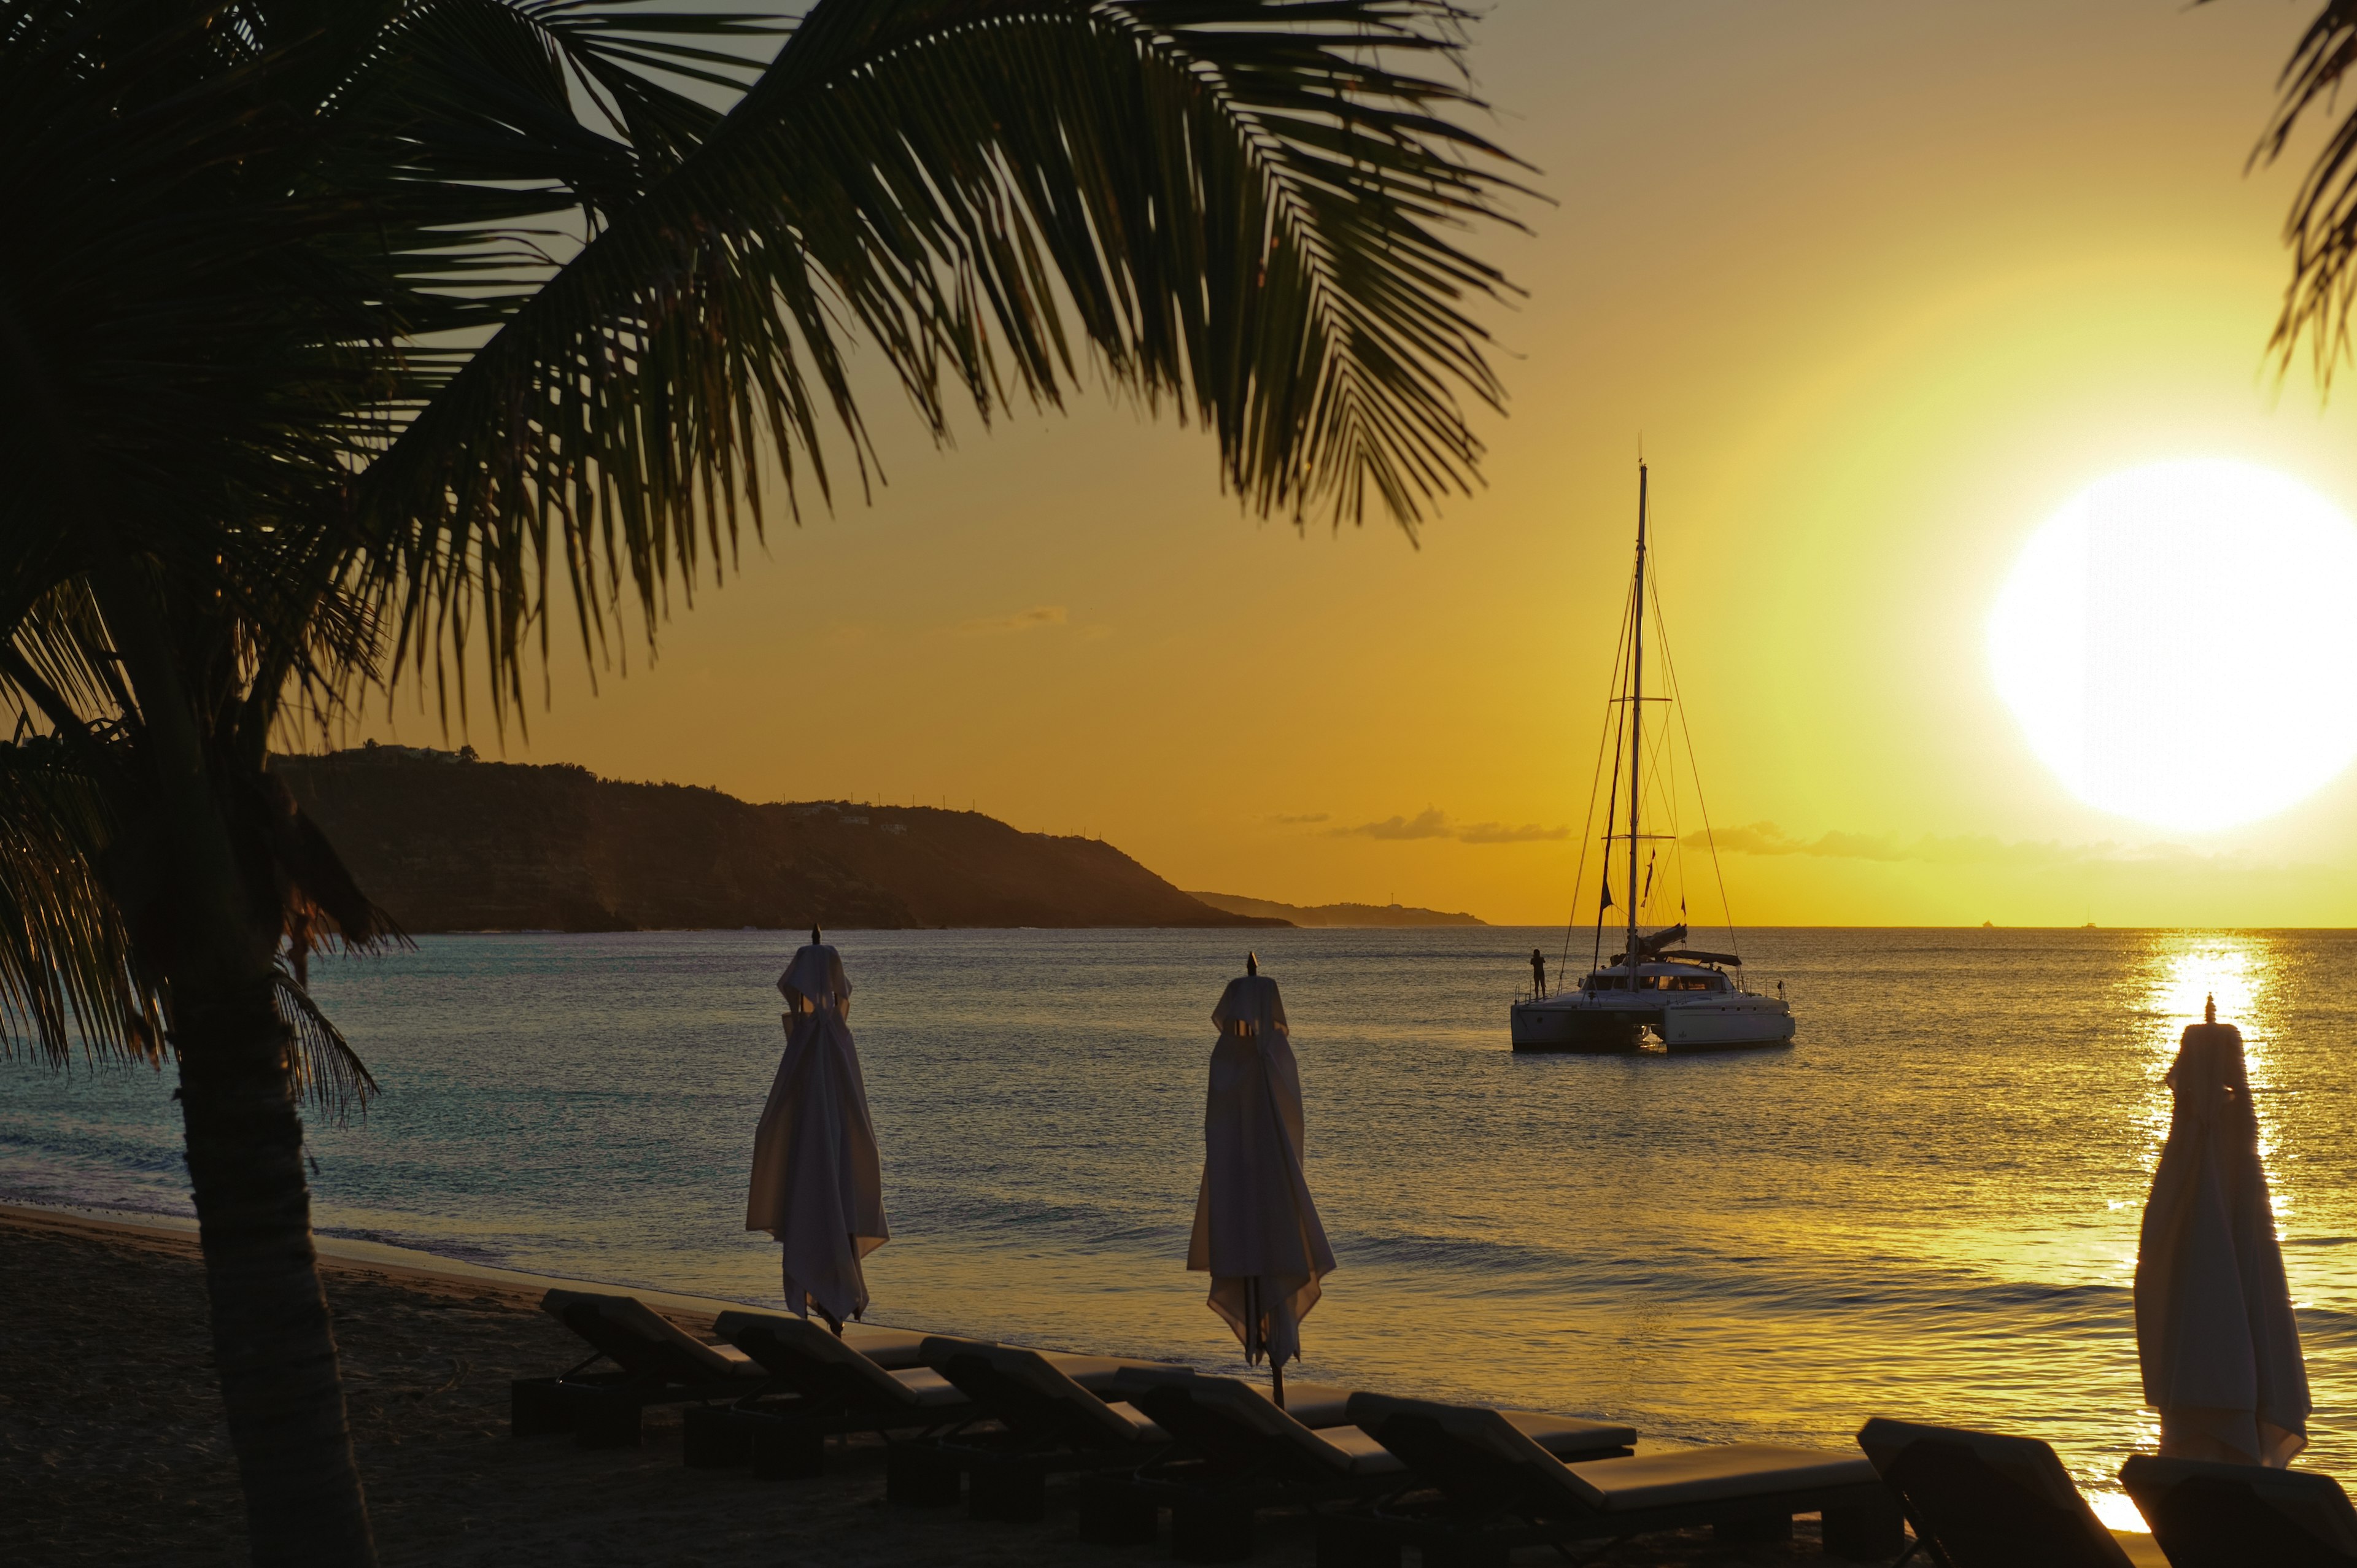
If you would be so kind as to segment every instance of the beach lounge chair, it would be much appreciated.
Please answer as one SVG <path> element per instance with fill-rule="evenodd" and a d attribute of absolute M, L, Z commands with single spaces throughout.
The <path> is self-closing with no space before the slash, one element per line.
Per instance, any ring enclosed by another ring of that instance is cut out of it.
<path fill-rule="evenodd" d="M 2337 1480 L 2322 1474 L 2136 1455 L 2119 1471 L 2122 1485 L 2135 1500 L 2173 1568 L 2357 1568 L 2357 1512 Z"/>
<path fill-rule="evenodd" d="M 1352 1509 L 1320 1516 L 1318 1556 L 1323 1568 L 1396 1565 L 1403 1544 L 1417 1545 L 1427 1563 L 1500 1564 L 1519 1546 L 1623 1540 L 1651 1532 L 1708 1525 L 1733 1540 L 1766 1540 L 1789 1534 L 1794 1515 L 1820 1513 L 1828 1553 L 1856 1560 L 1889 1559 L 1904 1545 L 1899 1509 L 1867 1461 L 1851 1455 L 1765 1444 L 1737 1444 L 1566 1464 L 1496 1411 L 1361 1393 L 1348 1404 L 1352 1422 L 1401 1458 L 1437 1498 Z"/>
<path fill-rule="evenodd" d="M 1114 1379 L 1125 1369 L 1156 1364 L 1107 1358 L 1050 1357 L 1039 1352 L 948 1336 L 927 1338 L 920 1352 L 926 1364 L 957 1387 L 1002 1430 L 963 1433 L 892 1444 L 888 1491 L 895 1501 L 936 1505 L 954 1503 L 963 1477 L 972 1517 L 1027 1521 L 1044 1516 L 1047 1477 L 1054 1473 L 1114 1466 L 1135 1468 L 1168 1447 L 1168 1435 L 1135 1409 L 1119 1402 Z"/>
<path fill-rule="evenodd" d="M 1857 1440 L 1887 1487 L 1899 1498 L 1921 1549 L 1939 1568 L 2132 1568 L 2132 1558 L 2092 1511 L 2050 1446 L 2035 1439 L 1878 1418 L 1864 1425 Z"/>
<path fill-rule="evenodd" d="M 511 1434 L 518 1438 L 570 1431 L 584 1447 L 636 1446 L 640 1440 L 641 1411 L 650 1404 L 742 1395 L 768 1382 L 768 1372 L 738 1350 L 706 1344 L 680 1329 L 630 1295 L 552 1288 L 540 1305 L 593 1348 L 591 1356 L 556 1376 L 511 1381 Z M 590 1370 L 601 1360 L 612 1362 L 611 1369 Z"/>
<path fill-rule="evenodd" d="M 1232 1562 L 1250 1556 L 1254 1513 L 1264 1509 L 1382 1498 L 1421 1486 L 1400 1458 L 1353 1424 L 1334 1424 L 1315 1430 L 1297 1416 L 1319 1412 L 1291 1397 L 1281 1410 L 1258 1383 L 1171 1369 L 1128 1370 L 1116 1376 L 1114 1389 L 1176 1441 L 1173 1455 L 1128 1477 L 1106 1477 L 1092 1484 L 1082 1513 L 1084 1535 L 1122 1545 L 1153 1539 L 1161 1508 L 1171 1509 L 1174 1555 L 1186 1562 Z M 1557 1457 L 1583 1459 L 1627 1455 L 1637 1434 L 1629 1427 L 1528 1412 L 1501 1412 L 1511 1424 Z"/>
<path fill-rule="evenodd" d="M 732 1310 L 717 1316 L 715 1329 L 768 1375 L 766 1384 L 731 1403 L 694 1407 L 685 1415 L 683 1457 L 691 1467 L 719 1467 L 749 1462 L 757 1477 L 771 1480 L 823 1474 L 826 1438 L 849 1433 L 945 1432 L 974 1421 L 980 1412 L 954 1385 L 918 1362 L 923 1334 L 876 1330 L 855 1339 L 848 1325 L 843 1337 L 800 1316 Z"/>

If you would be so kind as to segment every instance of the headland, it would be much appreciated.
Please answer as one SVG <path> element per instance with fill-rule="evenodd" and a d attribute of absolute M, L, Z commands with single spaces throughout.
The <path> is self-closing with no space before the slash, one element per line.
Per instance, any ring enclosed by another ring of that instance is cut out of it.
<path fill-rule="evenodd" d="M 525 765 L 474 760 L 472 754 L 374 746 L 320 756 L 276 757 L 271 768 L 329 838 L 361 886 L 410 933 L 504 929 L 580 931 L 825 927 L 879 929 L 946 928 L 1267 927 L 1289 922 L 1211 907 L 1100 839 L 1027 832 L 976 811 L 832 800 L 753 804 L 705 787 L 606 780 L 576 765 Z"/>

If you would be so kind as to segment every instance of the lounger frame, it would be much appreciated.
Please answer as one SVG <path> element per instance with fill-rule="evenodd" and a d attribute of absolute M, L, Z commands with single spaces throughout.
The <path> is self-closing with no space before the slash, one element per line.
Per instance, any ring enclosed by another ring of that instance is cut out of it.
<path fill-rule="evenodd" d="M 1587 1508 L 1504 1454 L 1483 1450 L 1444 1426 L 1465 1412 L 1363 1395 L 1351 1400 L 1352 1418 L 1402 1459 L 1432 1494 L 1320 1515 L 1318 1526 L 1319 1568 L 1397 1568 L 1404 1546 L 1416 1545 L 1427 1568 L 1498 1568 L 1520 1546 L 1552 1545 L 1568 1556 L 1577 1545 L 1603 1541 L 1603 1551 L 1643 1534 L 1707 1526 L 1725 1538 L 1748 1541 L 1786 1539 L 1798 1514 L 1820 1514 L 1827 1553 L 1857 1561 L 1889 1559 L 1905 1545 L 1899 1506 L 1883 1486 L 1872 1480 L 1808 1484 L 1728 1497 L 1628 1509 Z"/>
<path fill-rule="evenodd" d="M 2140 1455 L 2129 1458 L 2119 1473 L 2120 1483 L 2132 1496 L 2174 1568 L 2240 1568 L 2241 1564 L 2266 1563 L 2271 1568 L 2351 1568 L 2357 1563 L 2357 1513 L 2336 1480 L 2320 1473 Z M 2344 1544 L 2336 1546 L 2322 1535 L 2339 1535 Z"/>
<path fill-rule="evenodd" d="M 1162 1509 L 1172 1513 L 1172 1554 L 1182 1563 L 1243 1562 L 1252 1553 L 1255 1515 L 1263 1509 L 1308 1507 L 1340 1501 L 1369 1501 L 1415 1485 L 1403 1471 L 1357 1476 L 1327 1468 L 1280 1440 L 1245 1434 L 1196 1404 L 1186 1380 L 1140 1380 L 1125 1386 L 1131 1403 L 1175 1438 L 1175 1453 L 1127 1475 L 1101 1477 L 1082 1488 L 1082 1538 L 1106 1545 L 1143 1544 L 1157 1538 Z"/>
<path fill-rule="evenodd" d="M 643 1410 L 651 1405 L 733 1398 L 767 1390 L 767 1380 L 744 1376 L 718 1377 L 674 1347 L 624 1333 L 603 1317 L 598 1293 L 552 1291 L 542 1305 L 592 1348 L 592 1354 L 555 1376 L 513 1380 L 511 1384 L 511 1433 L 518 1439 L 570 1432 L 578 1445 L 587 1448 L 634 1447 L 642 1443 Z M 605 1359 L 615 1363 L 615 1371 L 589 1370 Z"/>
<path fill-rule="evenodd" d="M 1083 1537 L 1114 1545 L 1152 1541 L 1164 1508 L 1172 1513 L 1172 1552 L 1179 1561 L 1200 1563 L 1240 1562 L 1251 1556 L 1255 1516 L 1265 1509 L 1308 1509 L 1340 1503 L 1383 1506 L 1426 1485 L 1406 1468 L 1353 1473 L 1330 1467 L 1282 1434 L 1232 1421 L 1193 1397 L 1203 1385 L 1230 1383 L 1228 1379 L 1162 1375 L 1123 1379 L 1130 1402 L 1172 1435 L 1179 1451 L 1127 1477 L 1105 1477 L 1089 1487 L 1082 1517 Z M 1633 1432 L 1599 1425 L 1590 1444 L 1567 1450 L 1576 1461 L 1626 1455 Z"/>
<path fill-rule="evenodd" d="M 827 1438 L 855 1434 L 936 1436 L 956 1433 L 983 1418 L 971 1401 L 919 1407 L 897 1402 L 880 1392 L 855 1363 L 823 1360 L 784 1342 L 791 1321 L 755 1313 L 728 1313 L 718 1320 L 724 1335 L 772 1375 L 770 1387 L 728 1403 L 691 1407 L 684 1414 L 683 1463 L 694 1468 L 719 1468 L 748 1464 L 757 1480 L 806 1479 L 823 1475 Z M 872 1373 L 888 1377 L 891 1369 L 868 1361 Z"/>
<path fill-rule="evenodd" d="M 1786 1539 L 1797 1515 L 1821 1514 L 1824 1549 L 1828 1555 L 1857 1562 L 1889 1562 L 1906 1546 L 1898 1507 L 1882 1486 L 1860 1483 L 1648 1509 L 1575 1514 L 1554 1508 L 1526 1510 L 1505 1504 L 1464 1506 L 1444 1497 L 1321 1514 L 1318 1523 L 1318 1568 L 1399 1568 L 1404 1546 L 1417 1546 L 1426 1568 L 1503 1568 L 1514 1549 L 1549 1544 L 1564 1551 L 1599 1541 L 1598 1553 L 1645 1534 L 1709 1526 L 1724 1540 L 1752 1541 Z"/>
<path fill-rule="evenodd" d="M 2050 1446 L 2032 1438 L 1877 1418 L 1863 1425 L 1857 1439 L 1903 1509 L 1921 1552 L 1937 1568 L 2132 1568 L 2131 1559 L 2093 1512 Z"/>
<path fill-rule="evenodd" d="M 1413 1477 L 1396 1472 L 1375 1476 L 1275 1481 L 1246 1477 L 1199 1459 L 1169 1458 L 1130 1474 L 1097 1477 L 1082 1490 L 1082 1539 L 1107 1545 L 1142 1544 L 1157 1539 L 1161 1510 L 1170 1511 L 1172 1555 L 1180 1562 L 1205 1563 L 1241 1562 L 1253 1555 L 1256 1516 L 1262 1511 L 1320 1507 L 1339 1503 L 1372 1504 L 1397 1497 L 1420 1486 Z"/>
<path fill-rule="evenodd" d="M 1053 1397 L 996 1365 L 998 1356 L 1038 1353 L 942 1336 L 926 1341 L 922 1359 L 972 1398 L 979 1412 L 996 1421 L 999 1430 L 972 1428 L 926 1438 L 892 1441 L 888 1456 L 888 1496 L 891 1501 L 916 1506 L 954 1506 L 963 1488 L 970 1517 L 1028 1523 L 1045 1516 L 1047 1480 L 1053 1475 L 1114 1468 L 1134 1469 L 1163 1455 L 1168 1444 L 1149 1439 L 1119 1436 L 1072 1402 L 1081 1396 L 1106 1404 L 1119 1402 L 1078 1388 L 1075 1396 Z"/>

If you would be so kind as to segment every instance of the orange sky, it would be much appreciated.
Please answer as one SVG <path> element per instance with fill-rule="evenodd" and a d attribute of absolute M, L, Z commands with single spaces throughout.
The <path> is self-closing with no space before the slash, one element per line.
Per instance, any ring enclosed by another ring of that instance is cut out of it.
<path fill-rule="evenodd" d="M 1488 488 L 1408 540 L 1384 523 L 1335 533 L 1253 522 L 1220 495 L 1209 443 L 1099 398 L 933 450 L 880 384 L 868 405 L 889 469 L 876 502 L 775 528 L 731 581 L 664 629 L 659 659 L 592 693 L 572 662 L 507 758 L 579 762 L 607 776 L 710 784 L 747 798 L 877 797 L 973 805 L 1029 829 L 1100 833 L 1179 884 L 1298 901 L 1399 899 L 1534 923 L 1564 918 L 1628 554 L 1638 438 L 1654 466 L 1663 589 L 1715 822 L 1755 827 L 1724 863 L 1738 914 L 1749 923 L 2347 924 L 2357 918 L 2357 782 L 2345 776 L 2284 817 L 2225 834 L 2166 835 L 2076 804 L 2029 754 L 1989 684 L 1981 630 L 2004 572 L 2029 532 L 2082 485 L 2118 467 L 2175 456 L 2231 456 L 2276 467 L 2357 510 L 2357 391 L 2322 410 L 2304 372 L 2277 388 L 2263 351 L 2286 271 L 2276 233 L 2297 169 L 2244 173 L 2276 71 L 2312 6 L 2234 0 L 2190 10 L 2169 0 L 1585 4 L 1585 0 L 1502 0 L 1477 29 L 1471 61 L 1504 142 L 1541 169 L 1530 234 L 1481 237 L 1530 297 L 1492 317 L 1512 406 L 1485 423 Z M 359 733 L 439 745 L 440 730 L 408 700 Z M 2224 714 L 2209 744 L 2244 745 Z"/>

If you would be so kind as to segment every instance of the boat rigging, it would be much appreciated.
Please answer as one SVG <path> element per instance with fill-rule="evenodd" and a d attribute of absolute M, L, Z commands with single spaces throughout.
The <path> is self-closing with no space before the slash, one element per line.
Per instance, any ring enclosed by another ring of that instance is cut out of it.
<path fill-rule="evenodd" d="M 1787 1045 L 1796 1026 L 1786 1000 L 1752 992 L 1745 982 L 1730 916 L 1728 952 L 1686 946 L 1689 936 L 1682 875 L 1678 920 L 1649 935 L 1641 929 L 1658 861 L 1658 848 L 1641 854 L 1641 844 L 1684 846 L 1672 806 L 1670 833 L 1643 832 L 1646 763 L 1645 705 L 1674 700 L 1674 671 L 1665 659 L 1665 693 L 1648 698 L 1643 689 L 1650 478 L 1641 459 L 1636 548 L 1631 587 L 1616 671 L 1619 689 L 1607 705 L 1612 718 L 1607 734 L 1617 736 L 1604 823 L 1605 869 L 1589 971 L 1577 986 L 1547 994 L 1538 983 L 1512 1004 L 1510 1016 L 1512 1044 L 1517 1052 L 1620 1053 L 1652 1047 L 1670 1051 L 1728 1050 Z M 1609 854 L 1616 844 L 1626 845 L 1625 926 L 1621 951 L 1601 961 L 1605 917 L 1615 902 Z M 1626 830 L 1619 828 L 1622 756 L 1628 758 Z M 1717 856 L 1705 813 L 1705 836 L 1717 875 Z M 1658 588 L 1652 598 L 1659 619 Z"/>

